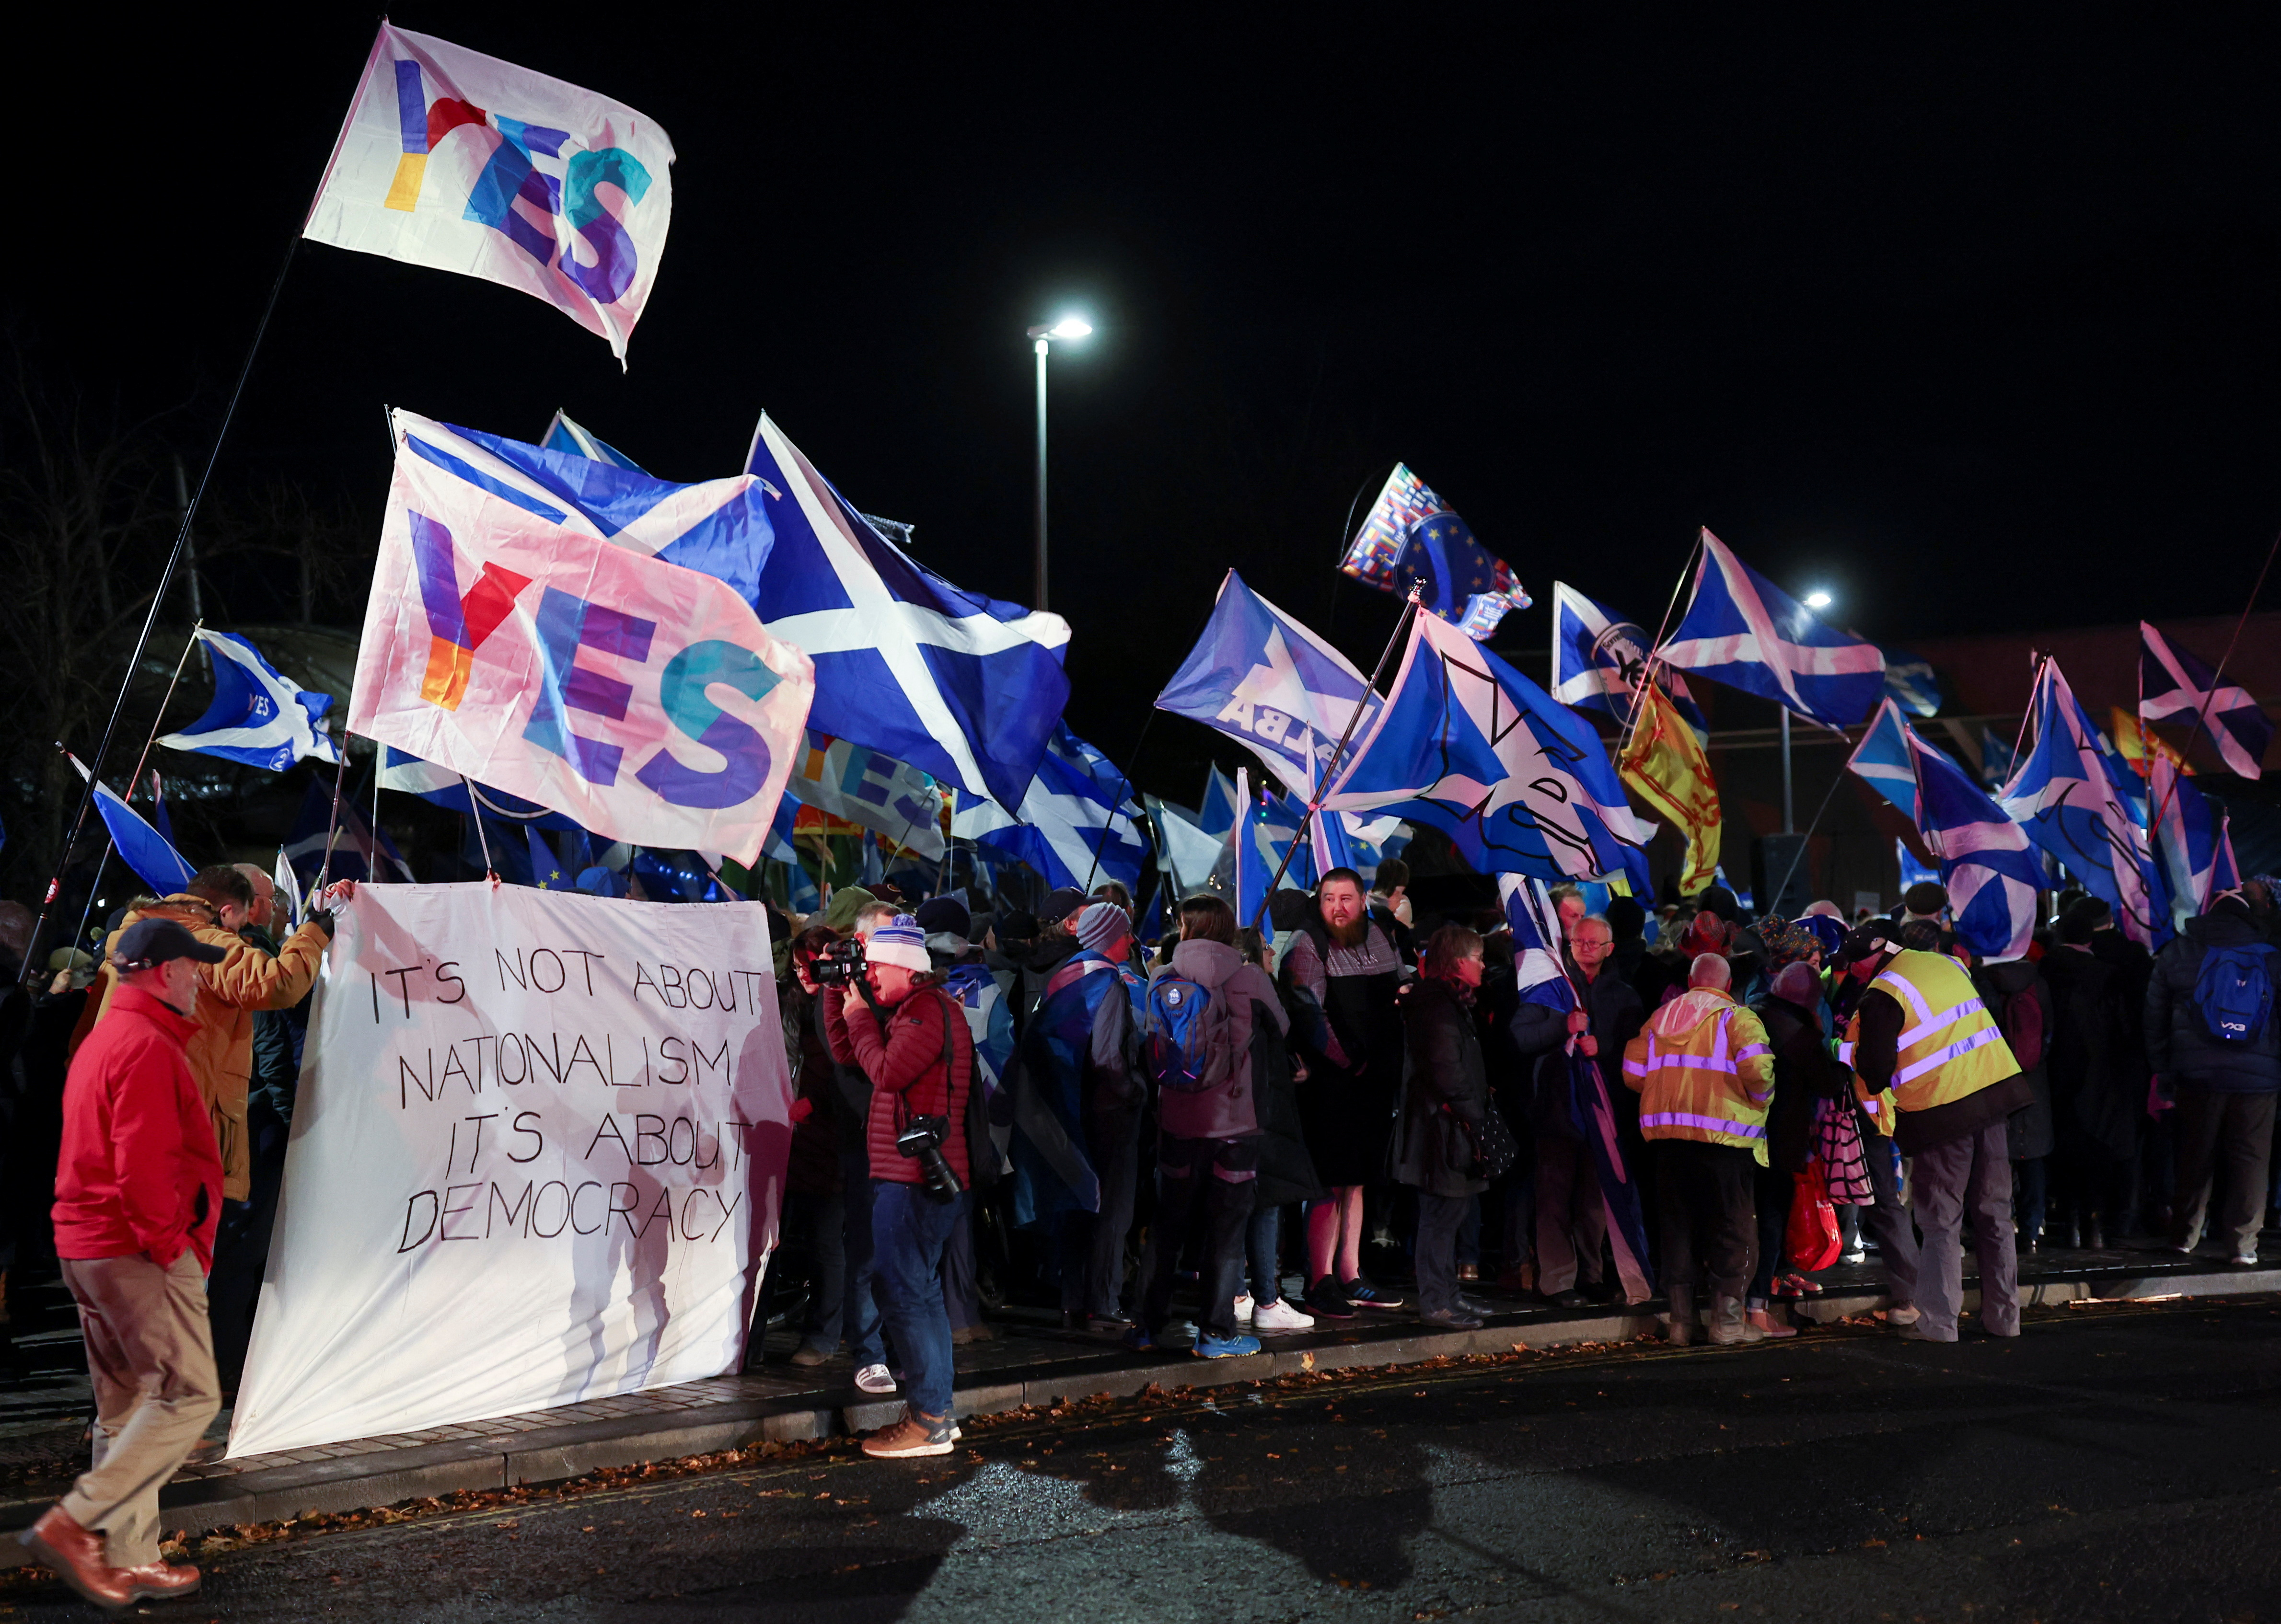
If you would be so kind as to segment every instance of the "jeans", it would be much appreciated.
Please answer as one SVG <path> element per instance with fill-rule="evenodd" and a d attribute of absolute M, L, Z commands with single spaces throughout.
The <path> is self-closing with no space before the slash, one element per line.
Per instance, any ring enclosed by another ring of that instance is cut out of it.
<path fill-rule="evenodd" d="M 1960 1227 L 1968 1206 L 1972 1216 L 1980 1273 L 1981 1319 L 1991 1335 L 2017 1335 L 2020 1328 L 2016 1254 L 2011 1214 L 2011 1175 L 2006 1122 L 2000 1118 L 1972 1134 L 1915 1153 L 1911 1161 L 1912 1206 L 1923 1237 L 1923 1266 L 1914 1298 L 1921 1313 L 1918 1333 L 1929 1341 L 1955 1342 L 1961 1300 Z"/>
<path fill-rule="evenodd" d="M 873 1188 L 866 1148 L 841 1152 L 844 1197 L 843 1226 L 845 1275 L 843 1321 L 832 1330 L 835 1343 L 844 1335 L 857 1368 L 886 1363 L 874 1247 Z"/>
<path fill-rule="evenodd" d="M 1157 1208 L 1148 1241 L 1139 1324 L 1152 1337 L 1166 1322 L 1182 1243 L 1194 1241 L 1202 1303 L 1198 1318 L 1199 1330 L 1226 1340 L 1237 1334 L 1233 1302 L 1243 1284 L 1245 1236 L 1256 1188 L 1257 1140 L 1217 1141 L 1164 1137 L 1159 1141 Z"/>
<path fill-rule="evenodd" d="M 1416 1194 L 1417 1220 L 1414 1246 L 1414 1259 L 1421 1312 L 1457 1311 L 1462 1304 L 1456 1273 L 1456 1238 L 1474 1197 L 1437 1195 L 1421 1190 Z"/>
<path fill-rule="evenodd" d="M 2255 1255 L 2262 1219 L 2268 1166 L 2276 1114 L 2276 1094 L 2216 1092 L 2188 1079 L 2177 1083 L 2175 1133 L 2177 1181 L 2171 1233 L 2172 1241 L 2190 1249 L 2200 1240 L 2215 1184 L 2223 1182 L 2222 1203 L 2208 1227 L 2209 1236 L 2224 1241 L 2232 1255 Z"/>
<path fill-rule="evenodd" d="M 951 1412 L 954 1369 L 951 1329 L 945 1308 L 940 1275 L 945 1254 L 963 1203 L 937 1200 L 921 1185 L 873 1180 L 871 1221 L 884 1317 L 903 1365 L 902 1385 L 909 1409 L 915 1414 L 939 1419 Z"/>
<path fill-rule="evenodd" d="M 2014 1162 L 2014 1219 L 2019 1235 L 2030 1242 L 2038 1241 L 2045 1225 L 2047 1203 L 2047 1158 L 2033 1157 Z"/>
<path fill-rule="evenodd" d="M 1281 1207 L 1256 1207 L 1247 1226 L 1246 1241 L 1250 1290 L 1255 1301 L 1255 1309 L 1273 1304 L 1280 1299 L 1280 1271 Z"/>

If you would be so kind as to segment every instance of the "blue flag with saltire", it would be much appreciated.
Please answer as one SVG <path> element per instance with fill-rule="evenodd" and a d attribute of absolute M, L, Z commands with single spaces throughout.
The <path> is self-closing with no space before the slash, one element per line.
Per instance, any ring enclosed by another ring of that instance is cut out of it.
<path fill-rule="evenodd" d="M 1179 898 L 1203 888 L 1228 843 L 1226 834 L 1217 837 L 1206 834 L 1193 814 L 1150 794 L 1141 797 L 1154 826 L 1159 864 Z"/>
<path fill-rule="evenodd" d="M 965 592 L 936 575 L 892 543 L 842 498 L 764 414 L 748 453 L 747 470 L 763 483 L 774 541 L 754 605 L 773 635 L 804 650 L 815 661 L 818 685 L 809 725 L 835 737 L 854 740 L 1002 807 L 1019 806 L 1058 726 L 1070 689 L 1062 662 L 1070 630 L 1061 617 Z"/>
<path fill-rule="evenodd" d="M 1649 634 L 1637 624 L 1562 583 L 1554 582 L 1550 695 L 1571 707 L 1602 711 L 1621 725 L 1630 725 L 1639 684 L 1647 678 L 1651 646 Z M 1708 724 L 1677 672 L 1659 668 L 1654 678 L 1670 697 L 1674 709 L 1701 738 L 1707 736 Z"/>
<path fill-rule="evenodd" d="M 2180 774 L 2167 756 L 2156 754 L 2150 762 L 2149 803 L 2153 811 L 2153 842 L 2167 921 L 2175 932 L 2187 919 L 2205 912 L 2216 893 L 2239 884 L 2223 819 L 2190 776 Z"/>
<path fill-rule="evenodd" d="M 1921 717 L 1931 717 L 1938 712 L 1943 698 L 1937 677 L 1930 662 L 1921 656 L 1897 649 L 1880 649 L 1884 663 L 1884 693 L 1907 712 Z"/>
<path fill-rule="evenodd" d="M 1896 839 L 1896 847 L 1900 887 L 1904 893 L 1910 886 L 1925 882 L 1938 882 L 1940 877 L 1937 869 L 1921 861 L 1905 840 Z"/>
<path fill-rule="evenodd" d="M 2089 891 L 2108 903 L 2126 936 L 2144 945 L 2155 947 L 2170 933 L 2157 901 L 2157 879 L 2142 815 L 2133 810 L 2130 791 L 2143 793 L 2143 783 L 2085 715 L 2054 661 L 2044 661 L 2029 710 L 2034 720 L 2034 741 L 2026 759 L 1996 795 L 2007 814 Z"/>
<path fill-rule="evenodd" d="M 1897 703 L 1890 700 L 1881 703 L 1862 739 L 1857 744 L 1848 762 L 1849 769 L 1915 824 L 1921 824 L 1917 777 L 1910 742 L 1913 732 L 1903 719 Z"/>
<path fill-rule="evenodd" d="M 763 848 L 763 856 L 783 867 L 787 907 L 802 916 L 817 911 L 823 906 L 820 889 L 803 862 L 792 836 L 798 805 L 788 797 L 780 803 Z"/>
<path fill-rule="evenodd" d="M 1529 607 L 1531 600 L 1510 567 L 1479 545 L 1464 521 L 1404 466 L 1397 464 L 1339 565 L 1342 572 L 1388 592 L 1406 593 L 1414 581 L 1422 584 L 1424 607 L 1479 641 L 1489 638 L 1506 612 Z"/>
<path fill-rule="evenodd" d="M 1566 972 L 1561 957 L 1563 939 L 1556 908 L 1551 904 L 1544 880 L 1506 871 L 1496 876 L 1497 886 L 1514 941 L 1516 986 L 1522 1001 L 1566 1010 L 1578 1007 L 1574 987 Z"/>
<path fill-rule="evenodd" d="M 1465 860 L 1481 873 L 1515 872 L 1553 880 L 1625 875 L 1636 896 L 1651 894 L 1643 849 L 1655 827 L 1630 811 L 1603 742 L 1590 725 L 1501 659 L 1433 616 L 1416 616 L 1401 668 L 1374 726 L 1325 803 L 1336 810 L 1376 811 L 1434 825 L 1451 835 Z"/>
<path fill-rule="evenodd" d="M 488 817 L 561 831 L 581 829 L 582 825 L 567 815 L 463 777 L 457 773 L 390 746 L 383 746 L 378 787 L 416 795 L 434 805 L 468 816 L 478 806 Z"/>
<path fill-rule="evenodd" d="M 1256 920 L 1264 931 L 1270 928 L 1260 912 L 1272 888 L 1311 890 L 1316 880 L 1311 851 L 1304 842 L 1292 850 L 1299 832 L 1299 814 L 1288 802 L 1251 785 L 1248 769 L 1239 769 L 1235 780 L 1241 808 L 1234 833 L 1234 885 L 1239 926 L 1251 926 Z M 1280 887 L 1275 884 L 1278 870 L 1283 870 Z"/>
<path fill-rule="evenodd" d="M 333 702 L 331 695 L 303 690 L 280 672 L 244 638 L 199 627 L 194 634 L 212 655 L 215 695 L 206 711 L 186 729 L 161 736 L 158 742 L 176 750 L 194 751 L 281 772 L 304 756 L 329 763 L 339 762 L 338 747 L 322 727 L 321 719 Z"/>
<path fill-rule="evenodd" d="M 585 458 L 635 473 L 647 472 L 630 458 L 595 436 L 558 409 L 540 443 L 545 449 Z"/>
<path fill-rule="evenodd" d="M 2002 739 L 1991 729 L 1983 725 L 1981 740 L 1982 758 L 1981 777 L 1983 784 L 1992 789 L 2000 786 L 2009 777 L 2014 766 L 2014 747 L 2013 743 Z"/>
<path fill-rule="evenodd" d="M 1014 814 L 989 799 L 960 797 L 953 819 L 953 833 L 1027 864 L 1046 878 L 1048 886 L 1086 888 L 1110 878 L 1136 888 L 1148 849 L 1140 807 L 1130 794 L 1125 775 L 1099 751 L 1058 723 Z"/>
<path fill-rule="evenodd" d="M 2141 723 L 2167 720 L 2192 723 L 2197 718 L 2230 769 L 2249 779 L 2261 777 L 2262 759 L 2274 734 L 2274 724 L 2245 688 L 2219 682 L 2217 670 L 2177 645 L 2151 623 L 2141 622 L 2140 709 Z"/>
<path fill-rule="evenodd" d="M 120 857 L 157 895 L 165 896 L 182 892 L 197 870 L 174 848 L 173 845 L 110 788 L 98 781 L 93 784 L 94 801 Z M 66 752 L 67 758 L 84 780 L 93 777 L 84 764 Z"/>
<path fill-rule="evenodd" d="M 1364 676 L 1333 646 L 1251 590 L 1232 568 L 1223 579 L 1213 612 L 1198 642 L 1156 699 L 1156 707 L 1203 723 L 1249 747 L 1285 786 L 1303 796 L 1311 795 L 1361 703 L 1365 708 L 1357 737 L 1378 703 Z"/>
<path fill-rule="evenodd" d="M 1206 833 L 1224 840 L 1228 838 L 1237 818 L 1239 803 L 1235 784 L 1224 770 L 1215 765 L 1210 769 L 1198 818 L 1198 826 Z"/>
<path fill-rule="evenodd" d="M 1705 528 L 1689 607 L 1656 657 L 1666 663 L 1704 675 L 1782 704 L 1801 715 L 1836 729 L 1858 724 L 1877 705 L 1884 692 L 1884 661 L 1876 646 L 1826 625 L 1795 600 L 1751 569 Z"/>

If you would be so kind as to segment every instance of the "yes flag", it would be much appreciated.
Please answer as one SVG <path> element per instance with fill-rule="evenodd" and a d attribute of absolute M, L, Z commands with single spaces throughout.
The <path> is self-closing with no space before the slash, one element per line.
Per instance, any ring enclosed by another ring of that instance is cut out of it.
<path fill-rule="evenodd" d="M 212 652 L 215 698 L 205 714 L 184 731 L 162 736 L 158 742 L 172 748 L 205 753 L 245 764 L 282 772 L 304 756 L 331 763 L 339 762 L 338 747 L 319 724 L 333 696 L 305 691 L 278 672 L 245 638 L 199 627 L 195 635 Z"/>
<path fill-rule="evenodd" d="M 1649 665 L 1650 641 L 1643 629 L 1564 584 L 1554 583 L 1551 697 L 1573 707 L 1600 710 L 1624 726 L 1630 726 L 1635 699 Z M 1667 669 L 1658 671 L 1656 682 L 1668 692 L 1680 715 L 1699 737 L 1708 734 L 1708 725 L 1677 673 Z"/>
<path fill-rule="evenodd" d="M 584 512 L 545 507 L 510 464 L 445 426 L 398 411 L 398 458 L 360 653 L 350 729 L 453 771 L 558 810 L 616 841 L 726 852 L 746 862 L 758 854 L 802 736 L 815 680 L 808 657 L 768 634 L 746 603 L 722 582 L 612 543 Z"/>
<path fill-rule="evenodd" d="M 1058 723 L 1016 816 L 991 800 L 961 801 L 953 815 L 953 833 L 1027 864 L 1045 877 L 1049 886 L 1084 888 L 1111 878 L 1135 890 L 1148 850 L 1138 803 L 1122 793 L 1128 786 L 1123 774 L 1098 751 Z"/>
<path fill-rule="evenodd" d="M 931 777 L 882 754 L 811 729 L 807 733 L 805 748 L 796 755 L 785 793 L 802 803 L 874 832 L 908 855 L 933 863 L 939 861 L 945 850 L 941 817 L 947 799 L 943 791 Z"/>
<path fill-rule="evenodd" d="M 1388 592 L 1405 594 L 1413 580 L 1424 583 L 1424 607 L 1479 641 L 1488 639 L 1506 612 L 1529 607 L 1531 600 L 1509 566 L 1481 547 L 1462 520 L 1405 467 L 1398 463 L 1339 566 L 1343 572 Z"/>
<path fill-rule="evenodd" d="M 655 276 L 670 220 L 672 145 L 658 124 L 620 103 L 491 57 L 383 24 L 303 231 L 311 240 L 482 278 L 537 296 L 607 341 L 621 362 Z"/>
<path fill-rule="evenodd" d="M 1884 659 L 1875 646 L 1826 626 L 1797 602 L 1751 570 L 1705 528 L 1689 610 L 1657 656 L 1673 666 L 1697 672 L 1786 706 L 1798 715 L 1836 729 L 1859 723 L 1878 704 L 1884 689 Z"/>
<path fill-rule="evenodd" d="M 932 572 L 885 537 L 832 488 L 765 415 L 748 453 L 748 472 L 761 481 L 774 540 L 754 605 L 773 635 L 801 648 L 816 663 L 817 695 L 812 723 L 818 730 L 878 749 L 941 782 L 1009 807 L 1019 806 L 1062 716 L 1070 687 L 1061 664 L 1070 630 L 1060 617 L 964 592 Z"/>
<path fill-rule="evenodd" d="M 1418 615 L 1394 686 L 1357 754 L 1324 803 L 1336 809 L 1380 809 L 1441 828 L 1451 835 L 1468 863 L 1483 873 L 1515 872 L 1554 880 L 1627 874 L 1636 895 L 1650 892 L 1643 848 L 1655 829 L 1632 814 L 1595 730 L 1502 660 L 1432 616 Z"/>
<path fill-rule="evenodd" d="M 2244 687 L 2219 684 L 2217 671 L 2173 643 L 2151 623 L 2142 622 L 2139 714 L 2143 721 L 2173 719 L 2191 723 L 2198 717 L 2230 769 L 2245 777 L 2260 777 L 2263 756 L 2272 739 L 2274 724 Z"/>
<path fill-rule="evenodd" d="M 2090 891 L 2108 903 L 2126 935 L 2146 946 L 2157 946 L 2169 932 L 2156 907 L 2156 877 L 2143 822 L 2131 808 L 2123 789 L 2142 790 L 2134 773 L 2088 719 L 2053 660 L 2043 663 L 2030 708 L 2035 719 L 2035 744 L 1997 797 L 2010 817 Z"/>
<path fill-rule="evenodd" d="M 1641 689 L 1642 711 L 1625 746 L 1620 764 L 1620 781 L 1639 793 L 1650 808 L 1672 820 L 1687 838 L 1686 864 L 1678 885 L 1682 894 L 1692 897 L 1714 882 L 1721 845 L 1721 811 L 1716 787 L 1703 746 L 1666 696 L 1653 684 Z"/>
<path fill-rule="evenodd" d="M 1357 703 L 1365 704 L 1364 727 L 1379 702 L 1362 675 L 1334 648 L 1254 592 L 1231 569 L 1223 580 L 1212 615 L 1197 644 L 1156 700 L 1157 708 L 1204 723 L 1249 746 L 1287 788 L 1310 797 L 1355 715 Z"/>

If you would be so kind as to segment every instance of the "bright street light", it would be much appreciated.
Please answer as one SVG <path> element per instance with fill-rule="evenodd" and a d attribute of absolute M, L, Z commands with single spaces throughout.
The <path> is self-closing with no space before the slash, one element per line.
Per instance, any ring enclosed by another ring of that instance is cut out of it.
<path fill-rule="evenodd" d="M 1093 330 L 1089 323 L 1077 316 L 1072 315 L 1064 318 L 1052 328 L 1047 336 L 1055 338 L 1067 340 L 1080 339 L 1090 336 Z"/>
<path fill-rule="evenodd" d="M 1051 341 L 1078 341 L 1091 336 L 1094 328 L 1079 316 L 1070 313 L 1053 324 L 1028 328 L 1026 336 L 1032 340 L 1036 361 L 1037 422 L 1035 491 L 1035 548 L 1032 608 L 1043 611 L 1048 606 L 1047 445 L 1047 371 Z"/>
<path fill-rule="evenodd" d="M 1806 607 L 1819 610 L 1829 607 L 1834 600 L 1830 593 L 1826 591 L 1817 589 L 1809 592 L 1803 600 Z"/>

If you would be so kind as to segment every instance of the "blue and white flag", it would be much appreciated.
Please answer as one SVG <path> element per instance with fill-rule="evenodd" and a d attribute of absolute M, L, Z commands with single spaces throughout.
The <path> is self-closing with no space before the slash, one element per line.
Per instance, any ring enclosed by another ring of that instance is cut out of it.
<path fill-rule="evenodd" d="M 1550 695 L 1571 707 L 1597 710 L 1612 716 L 1620 725 L 1630 726 L 1638 684 L 1646 678 L 1651 646 L 1648 634 L 1638 625 L 1562 583 L 1554 582 Z M 1701 739 L 1708 736 L 1708 724 L 1680 676 L 1668 669 L 1657 671 L 1656 681 L 1670 697 L 1674 708 Z"/>
<path fill-rule="evenodd" d="M 2136 774 L 2089 720 L 2054 661 L 2046 659 L 2039 673 L 2030 709 L 2035 720 L 2035 744 L 1997 797 L 2007 815 L 2089 891 L 2108 903 L 2126 936 L 2146 946 L 2154 947 L 2169 933 L 2158 903 L 2158 882 L 2142 816 L 2133 811 L 2127 791 L 2144 792 Z"/>
<path fill-rule="evenodd" d="M 183 731 L 162 736 L 157 742 L 178 750 L 195 751 L 275 771 L 283 771 L 304 756 L 333 764 L 340 760 L 336 746 L 320 721 L 333 702 L 332 695 L 305 691 L 276 670 L 246 638 L 199 627 L 194 635 L 211 651 L 215 690 L 213 702 L 203 715 Z"/>
<path fill-rule="evenodd" d="M 545 449 L 582 457 L 635 473 L 646 473 L 635 460 L 594 436 L 558 409 L 540 443 Z"/>
<path fill-rule="evenodd" d="M 1706 529 L 1688 612 L 1657 656 L 1670 665 L 1697 672 L 1786 706 L 1798 715 L 1836 729 L 1858 724 L 1884 694 L 1883 657 L 1875 646 L 1825 625 L 1797 602 L 1744 565 Z"/>
<path fill-rule="evenodd" d="M 892 544 L 833 489 L 767 416 L 762 417 L 747 459 L 748 471 L 762 483 L 774 542 L 754 605 L 772 635 L 804 650 L 816 662 L 816 695 L 808 721 L 817 731 L 870 746 L 970 793 L 1018 808 L 1060 723 L 1070 688 L 1062 663 L 1070 630 L 1062 618 L 955 588 Z"/>
<path fill-rule="evenodd" d="M 1939 711 L 1943 697 L 1937 674 L 1929 661 L 1918 655 L 1896 649 L 1881 649 L 1884 663 L 1884 692 L 1906 711 L 1921 717 L 1931 717 Z"/>
<path fill-rule="evenodd" d="M 1342 772 L 1326 804 L 1340 810 L 1377 810 L 1433 824 L 1451 835 L 1464 858 L 1481 873 L 1514 872 L 1555 880 L 1626 874 L 1636 896 L 1651 894 L 1643 848 L 1655 830 L 1628 806 L 1604 745 L 1592 727 L 1502 660 L 1435 617 L 1419 615 L 1391 692 L 1351 768 Z"/>
<path fill-rule="evenodd" d="M 1905 893 L 1913 885 L 1924 882 L 1938 882 L 1940 876 L 1937 869 L 1919 860 L 1905 840 L 1896 839 L 1896 848 L 1901 892 Z"/>
<path fill-rule="evenodd" d="M 315 779 L 307 787 L 298 815 L 282 851 L 298 878 L 303 896 L 307 896 L 321 873 L 334 880 L 412 882 L 414 875 L 384 832 L 376 835 L 349 800 L 340 802 L 336 826 L 331 785 Z M 504 834 L 492 834 L 495 853 L 504 845 Z M 329 828 L 330 831 L 329 866 L 327 861 Z"/>
<path fill-rule="evenodd" d="M 1264 932 L 1271 927 L 1263 921 L 1261 910 L 1272 889 L 1311 890 L 1316 878 L 1311 851 L 1303 841 L 1292 850 L 1298 835 L 1298 812 L 1271 791 L 1251 785 L 1248 769 L 1239 769 L 1235 780 L 1241 809 L 1233 833 L 1236 909 L 1239 925 L 1249 927 L 1258 922 Z M 1279 886 L 1276 880 L 1279 869 L 1283 874 Z"/>
<path fill-rule="evenodd" d="M 2015 754 L 2014 744 L 2002 739 L 1983 724 L 1981 739 L 1982 759 L 1981 778 L 1983 785 L 1991 789 L 1999 787 L 2010 776 L 2014 769 Z"/>
<path fill-rule="evenodd" d="M 2243 777 L 2255 779 L 2262 775 L 2262 762 L 2273 736 L 2274 724 L 2246 689 L 2235 684 L 2220 684 L 2215 669 L 2174 644 L 2153 624 L 2142 622 L 2139 713 L 2142 723 L 2163 720 L 2193 721 L 2198 717 L 2230 769 Z"/>
<path fill-rule="evenodd" d="M 1224 578 L 1212 615 L 1194 649 L 1156 699 L 1156 707 L 1203 723 L 1249 747 L 1287 788 L 1310 797 L 1360 705 L 1365 707 L 1358 739 L 1379 703 L 1364 677 L 1336 649 L 1251 590 L 1232 568 Z"/>
<path fill-rule="evenodd" d="M 109 787 L 97 781 L 93 784 L 94 801 L 120 857 L 159 896 L 181 893 L 197 871 L 166 839 Z M 85 765 L 66 752 L 66 757 L 84 780 L 93 777 Z"/>
<path fill-rule="evenodd" d="M 2174 932 L 2189 918 L 2206 912 L 2215 892 L 2239 884 L 2237 871 L 2230 880 L 2223 871 L 2233 869 L 2229 835 L 2222 817 L 2190 776 L 2180 774 L 2168 756 L 2156 752 L 2150 758 L 2149 801 L 2154 814 L 2153 839 L 2167 922 Z"/>
<path fill-rule="evenodd" d="M 1098 751 L 1058 722 L 1015 815 L 986 798 L 960 798 L 953 816 L 953 834 L 1024 862 L 1045 877 L 1049 886 L 1084 888 L 1109 878 L 1136 889 L 1148 849 L 1140 809 L 1123 773 Z"/>
<path fill-rule="evenodd" d="M 1204 886 L 1228 844 L 1226 834 L 1216 837 L 1205 833 L 1194 815 L 1156 796 L 1141 797 L 1155 826 L 1159 864 L 1178 898 L 1183 898 Z"/>
<path fill-rule="evenodd" d="M 1397 595 L 1406 592 L 1413 583 L 1421 584 L 1423 607 L 1478 640 L 1488 640 L 1506 612 L 1529 607 L 1531 599 L 1507 563 L 1481 547 L 1462 519 L 1403 465 L 1397 464 L 1348 549 L 1339 568 L 1357 579 Z"/>
<path fill-rule="evenodd" d="M 1544 880 L 1506 871 L 1496 876 L 1496 883 L 1513 937 L 1516 985 L 1521 1000 L 1566 1010 L 1578 1007 L 1574 993 L 1561 960 L 1563 938 L 1556 909 L 1551 903 Z"/>
<path fill-rule="evenodd" d="M 1229 837 L 1236 821 L 1240 803 L 1235 782 L 1216 764 L 1210 768 L 1198 820 L 1199 826 L 1205 833 L 1225 840 Z"/>
<path fill-rule="evenodd" d="M 2041 864 L 2023 831 L 1958 762 L 1908 729 L 1907 737 L 1915 757 L 1921 809 L 1918 825 L 1921 838 L 1938 860 L 1957 934 L 1975 952 L 1988 960 L 2018 959 L 2028 953 L 2036 920 L 2036 896 L 2045 881 Z"/>
<path fill-rule="evenodd" d="M 782 865 L 785 871 L 786 903 L 793 912 L 805 916 L 823 907 L 820 889 L 802 861 L 792 837 L 798 805 L 788 797 L 781 800 L 762 852 L 763 856 Z"/>
<path fill-rule="evenodd" d="M 1889 697 L 1881 702 L 1873 721 L 1850 757 L 1847 766 L 1914 824 L 1921 824 L 1916 774 L 1910 741 L 1914 733 L 1902 717 L 1897 703 Z"/>

